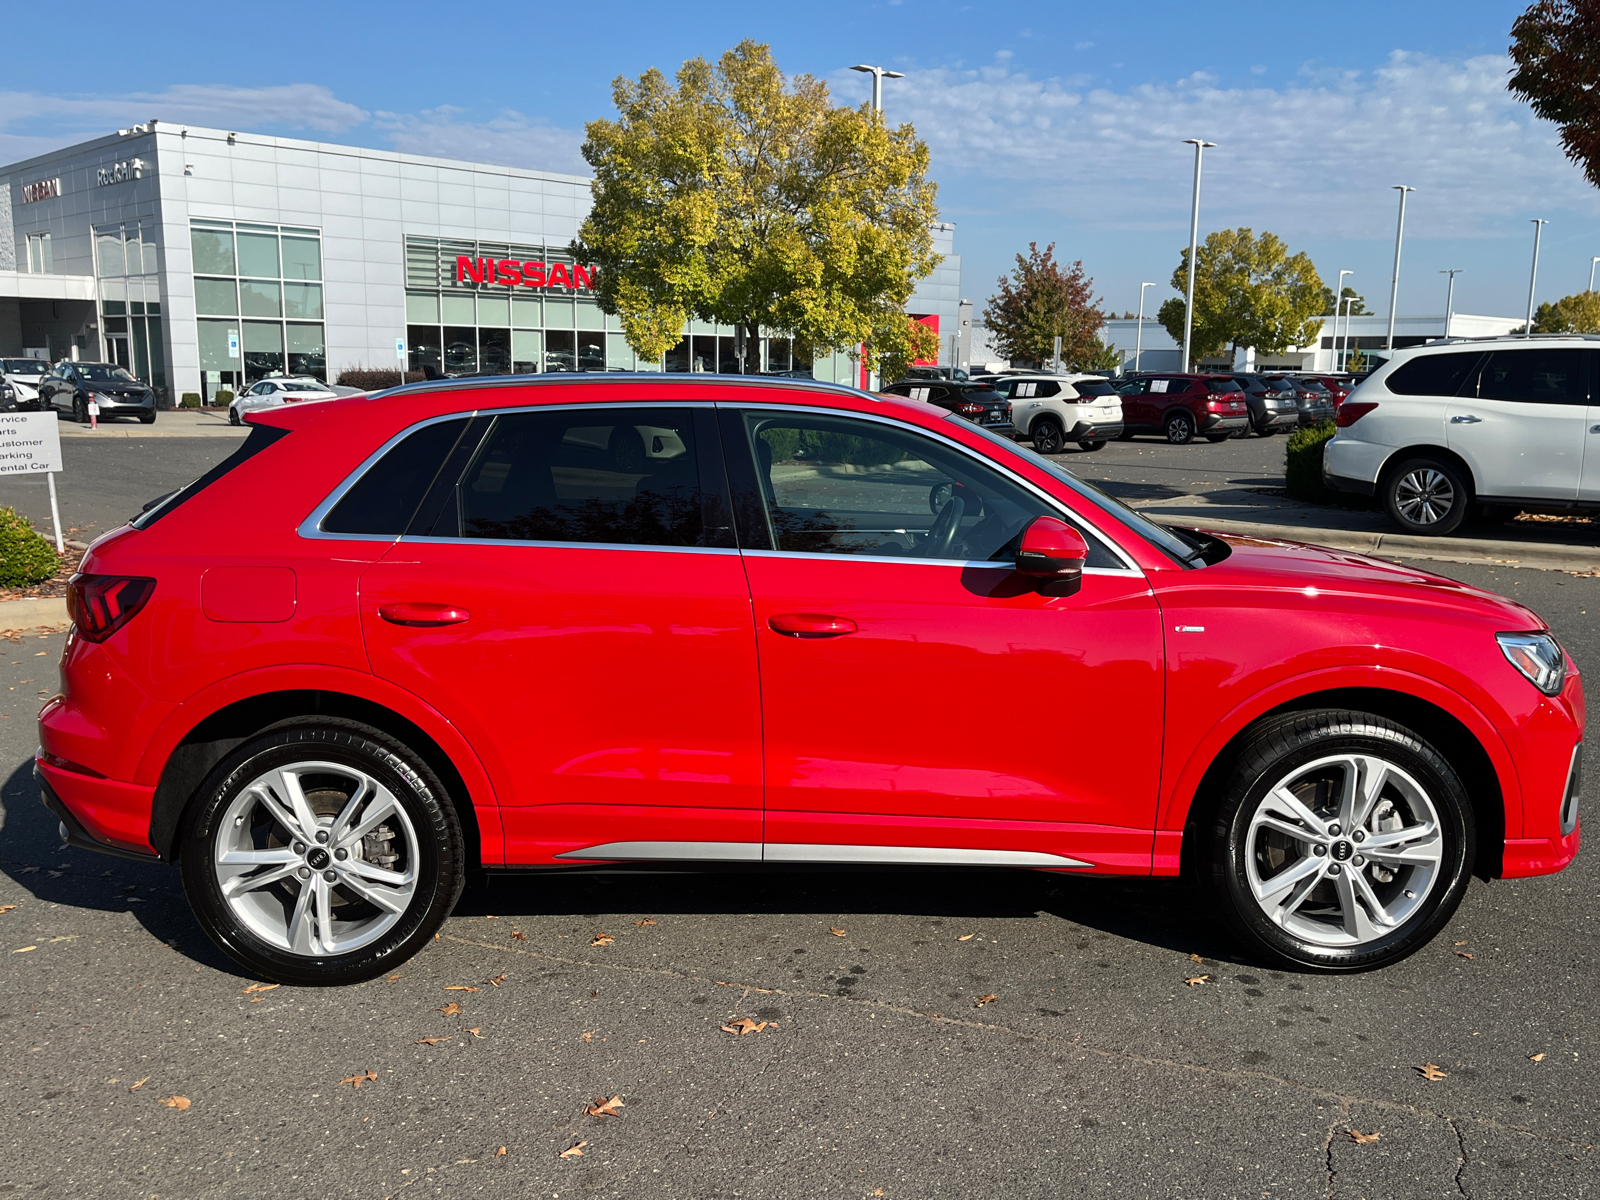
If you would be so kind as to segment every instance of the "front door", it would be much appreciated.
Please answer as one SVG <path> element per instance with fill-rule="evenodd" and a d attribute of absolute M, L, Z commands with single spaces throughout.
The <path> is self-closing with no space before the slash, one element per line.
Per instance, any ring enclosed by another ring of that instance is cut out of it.
<path fill-rule="evenodd" d="M 726 414 L 723 429 L 754 605 L 760 664 L 767 789 L 764 858 L 774 861 L 976 863 L 1148 870 L 1157 797 L 1162 700 L 1160 614 L 1144 577 L 1089 530 L 1093 552 L 1080 594 L 1052 597 L 1024 584 L 1011 568 L 1022 529 L 1038 514 L 1069 515 L 1018 480 L 951 442 L 872 418 L 752 410 Z"/>
<path fill-rule="evenodd" d="M 761 775 L 756 653 L 746 580 L 729 524 L 714 420 L 708 406 L 551 406 L 478 419 L 460 440 L 402 540 L 361 578 L 362 621 L 374 671 L 422 696 L 458 727 L 482 757 L 500 801 L 508 865 L 601 859 L 760 858 Z"/>
<path fill-rule="evenodd" d="M 1580 500 L 1590 503 L 1600 503 L 1600 404 L 1591 404 L 1587 410 L 1584 450 L 1583 473 L 1580 486 Z"/>
<path fill-rule="evenodd" d="M 1534 347 L 1497 350 L 1487 355 L 1478 372 L 1447 405 L 1446 443 L 1468 463 L 1479 496 L 1572 501 L 1577 498 L 1584 460 L 1588 410 L 1595 354 L 1591 350 Z"/>

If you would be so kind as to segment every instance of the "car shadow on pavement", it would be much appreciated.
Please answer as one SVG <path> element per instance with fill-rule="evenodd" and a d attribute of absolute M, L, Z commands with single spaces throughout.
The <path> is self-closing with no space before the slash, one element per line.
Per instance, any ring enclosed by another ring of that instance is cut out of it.
<path fill-rule="evenodd" d="M 1086 473 L 1085 477 L 1091 480 L 1097 488 L 1117 499 L 1130 503 L 1173 498 L 1189 494 L 1186 490 L 1167 485 L 1125 482 L 1097 479 Z"/>

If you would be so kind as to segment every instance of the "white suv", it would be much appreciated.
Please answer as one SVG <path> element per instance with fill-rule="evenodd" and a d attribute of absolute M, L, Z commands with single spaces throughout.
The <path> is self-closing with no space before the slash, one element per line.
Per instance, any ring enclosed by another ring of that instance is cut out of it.
<path fill-rule="evenodd" d="M 1324 482 L 1335 490 L 1379 497 L 1396 523 L 1412 534 L 1445 535 L 1455 530 L 1476 504 L 1501 517 L 1522 508 L 1600 509 L 1600 338 L 1564 335 L 1441 342 L 1400 352 L 1360 384 L 1339 407 L 1336 436 L 1324 445 Z"/>
<path fill-rule="evenodd" d="M 1012 422 L 1017 435 L 1031 438 L 1035 449 L 1042 454 L 1060 454 L 1068 442 L 1076 442 L 1083 450 L 1098 450 L 1123 432 L 1122 399 L 1106 378 L 1096 375 L 1017 374 L 995 378 L 993 387 L 1011 401 Z"/>

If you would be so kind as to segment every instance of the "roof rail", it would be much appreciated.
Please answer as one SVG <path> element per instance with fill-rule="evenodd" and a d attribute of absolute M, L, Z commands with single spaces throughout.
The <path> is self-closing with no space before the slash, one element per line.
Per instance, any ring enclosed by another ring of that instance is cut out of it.
<path fill-rule="evenodd" d="M 428 392 L 529 385 L 556 387 L 605 382 L 632 383 L 646 382 L 677 383 L 678 372 L 551 372 L 517 375 L 473 376 L 416 382 L 368 393 L 369 400 L 387 397 L 403 391 L 409 396 Z M 732 384 L 766 383 L 822 392 L 873 396 L 877 394 L 846 385 L 822 381 L 763 375 L 728 375 L 708 373 L 680 373 L 696 385 L 725 386 Z"/>

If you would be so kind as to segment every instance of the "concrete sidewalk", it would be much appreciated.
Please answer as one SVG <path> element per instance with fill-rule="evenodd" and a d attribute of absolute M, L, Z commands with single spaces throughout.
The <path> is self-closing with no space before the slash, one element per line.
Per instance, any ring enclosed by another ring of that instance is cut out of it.
<path fill-rule="evenodd" d="M 181 409 L 158 412 L 156 421 L 149 426 L 130 418 L 102 419 L 95 430 L 78 423 L 69 416 L 62 415 L 59 424 L 62 438 L 139 438 L 200 437 L 243 438 L 249 434 L 249 426 L 232 426 L 228 422 L 226 409 L 208 410 Z"/>

